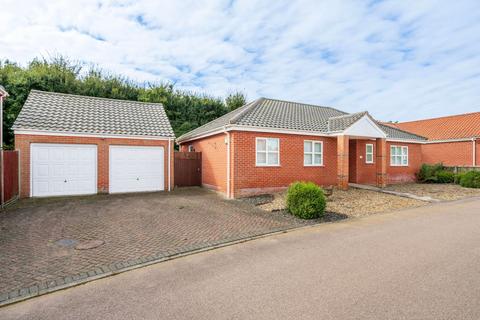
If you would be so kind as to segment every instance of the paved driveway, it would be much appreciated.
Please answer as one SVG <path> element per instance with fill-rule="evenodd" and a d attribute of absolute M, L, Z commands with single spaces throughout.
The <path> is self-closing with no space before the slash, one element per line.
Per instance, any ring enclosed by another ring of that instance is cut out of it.
<path fill-rule="evenodd" d="M 445 203 L 402 211 L 392 214 L 380 215 L 304 229 L 178 259 L 95 281 L 79 287 L 47 295 L 0 309 L 1 319 L 136 319 L 396 319 L 480 319 L 480 200 L 469 200 L 458 203 Z"/>
<path fill-rule="evenodd" d="M 193 250 L 247 237 L 295 227 L 306 223 L 292 217 L 263 212 L 246 203 L 223 200 L 214 193 L 198 188 L 176 190 L 171 193 L 159 193 L 128 195 L 96 196 L 71 199 L 49 199 L 29 200 L 19 203 L 20 208 L 8 210 L 0 214 L 0 301 L 45 291 L 50 287 L 56 287 L 132 266 Z M 101 246 L 87 250 L 76 250 L 77 245 L 94 245 L 102 242 Z"/>

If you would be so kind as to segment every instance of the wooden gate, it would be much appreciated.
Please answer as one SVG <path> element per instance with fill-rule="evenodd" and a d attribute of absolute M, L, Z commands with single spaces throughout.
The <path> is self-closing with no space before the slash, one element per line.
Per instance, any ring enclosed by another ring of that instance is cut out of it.
<path fill-rule="evenodd" d="M 201 170 L 202 164 L 202 157 L 201 152 L 175 152 L 174 157 L 174 178 L 175 186 L 181 187 L 184 186 L 200 186 L 202 182 L 202 174 Z"/>
<path fill-rule="evenodd" d="M 2 151 L 3 155 L 3 183 L 0 184 L 3 189 L 2 192 L 3 193 L 1 199 L 2 205 L 18 198 L 19 192 L 19 158 L 18 151 Z"/>

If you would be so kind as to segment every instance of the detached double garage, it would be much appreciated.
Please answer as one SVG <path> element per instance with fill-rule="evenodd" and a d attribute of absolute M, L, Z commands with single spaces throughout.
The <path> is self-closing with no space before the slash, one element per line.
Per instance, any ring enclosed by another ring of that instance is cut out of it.
<path fill-rule="evenodd" d="M 31 177 L 31 196 L 50 196 L 94 194 L 98 192 L 98 145 L 61 144 L 33 143 L 30 147 Z M 165 191 L 165 167 L 164 160 L 165 156 L 164 147 L 124 146 L 110 145 L 108 149 L 109 156 L 108 171 L 108 193 L 156 191 Z"/>
<path fill-rule="evenodd" d="M 101 193 L 145 192 L 170 190 L 173 182 L 173 133 L 167 119 L 162 105 L 96 98 L 32 91 L 15 124 L 15 139 L 16 149 L 20 151 L 21 197 L 43 197 L 54 196 L 83 195 Z M 50 116 L 40 121 L 29 121 L 34 109 L 38 117 L 38 108 L 44 109 L 42 114 Z M 63 128 L 68 127 L 70 133 L 59 131 L 59 128 L 52 128 L 54 119 L 58 119 L 55 123 Z M 87 128 L 93 125 L 102 132 L 93 132 Z M 77 100 L 83 101 L 79 109 L 72 103 Z M 80 123 L 83 131 L 78 133 L 75 125 Z M 69 120 L 77 112 L 75 123 Z M 119 127 L 128 128 L 123 135 Z M 104 121 L 99 121 L 100 116 Z"/>

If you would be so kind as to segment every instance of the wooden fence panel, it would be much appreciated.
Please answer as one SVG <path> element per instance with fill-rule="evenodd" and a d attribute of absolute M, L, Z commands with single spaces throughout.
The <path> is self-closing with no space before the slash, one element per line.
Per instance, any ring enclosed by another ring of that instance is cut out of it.
<path fill-rule="evenodd" d="M 3 197 L 4 203 L 8 202 L 18 197 L 19 193 L 19 156 L 18 151 L 3 151 L 3 172 L 4 178 L 3 187 Z"/>
<path fill-rule="evenodd" d="M 201 152 L 175 152 L 174 157 L 174 178 L 175 186 L 181 187 L 184 186 L 200 186 L 202 182 L 202 174 L 201 170 L 202 164 L 202 157 Z"/>
<path fill-rule="evenodd" d="M 463 173 L 471 171 L 480 171 L 480 166 L 446 166 L 445 168 L 448 170 L 452 171 L 455 173 Z"/>

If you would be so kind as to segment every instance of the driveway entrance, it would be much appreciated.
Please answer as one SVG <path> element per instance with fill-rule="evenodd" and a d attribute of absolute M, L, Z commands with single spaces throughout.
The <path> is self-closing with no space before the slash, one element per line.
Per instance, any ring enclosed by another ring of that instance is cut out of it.
<path fill-rule="evenodd" d="M 133 266 L 186 252 L 253 236 L 298 227 L 307 223 L 290 216 L 264 212 L 244 202 L 224 200 L 212 192 L 199 188 L 186 188 L 167 193 L 103 195 L 64 199 L 24 199 L 17 205 L 24 208 L 10 209 L 0 215 L 0 302 L 23 295 L 27 295 L 87 278 L 121 270 Z"/>

